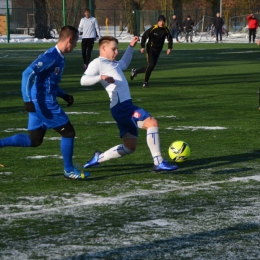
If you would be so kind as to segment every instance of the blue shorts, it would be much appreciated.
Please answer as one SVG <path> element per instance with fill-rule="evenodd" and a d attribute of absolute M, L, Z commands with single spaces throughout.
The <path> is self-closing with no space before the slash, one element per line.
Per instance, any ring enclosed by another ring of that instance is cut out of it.
<path fill-rule="evenodd" d="M 123 135 L 128 132 L 129 133 L 137 137 L 138 137 L 138 129 L 137 122 L 139 121 L 143 121 L 147 118 L 151 116 L 150 114 L 143 109 L 139 107 L 134 105 L 131 100 L 127 100 L 127 101 L 122 102 L 111 108 L 111 113 L 117 124 L 120 131 L 120 137 L 122 138 Z"/>
<path fill-rule="evenodd" d="M 58 104 L 58 103 L 59 102 L 56 101 L 52 102 L 34 102 L 34 104 L 36 112 L 31 112 L 29 113 L 28 126 L 28 130 L 33 130 L 41 128 L 45 129 L 53 129 L 60 126 L 64 125 L 69 122 L 69 118 L 68 117 Z"/>

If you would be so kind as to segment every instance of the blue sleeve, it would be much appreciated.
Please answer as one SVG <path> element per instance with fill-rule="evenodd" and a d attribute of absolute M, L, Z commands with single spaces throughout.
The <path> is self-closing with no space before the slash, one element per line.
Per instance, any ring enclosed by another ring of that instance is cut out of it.
<path fill-rule="evenodd" d="M 134 48 L 129 46 L 128 47 L 124 54 L 120 60 L 119 63 L 122 70 L 123 70 L 127 69 L 130 64 L 130 63 L 132 59 L 133 54 L 133 50 Z"/>
<path fill-rule="evenodd" d="M 33 80 L 35 76 L 35 73 L 33 69 L 29 66 L 22 74 L 22 82 L 21 89 L 22 95 L 24 102 L 28 102 L 32 100 L 31 97 L 31 88 L 33 84 Z"/>
<path fill-rule="evenodd" d="M 66 93 L 66 92 L 62 90 L 58 85 L 56 89 L 57 91 L 57 96 L 61 98 L 63 98 L 63 97 Z"/>

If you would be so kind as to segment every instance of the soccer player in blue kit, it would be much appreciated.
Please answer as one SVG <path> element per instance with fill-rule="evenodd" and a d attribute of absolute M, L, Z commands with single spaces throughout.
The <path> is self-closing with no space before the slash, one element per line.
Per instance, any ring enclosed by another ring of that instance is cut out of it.
<path fill-rule="evenodd" d="M 59 97 L 65 100 L 69 106 L 73 104 L 73 96 L 66 93 L 59 87 L 65 63 L 64 55 L 73 51 L 77 44 L 79 33 L 75 27 L 67 25 L 63 27 L 60 32 L 58 42 L 56 46 L 51 48 L 39 56 L 36 60 L 32 62 L 22 74 L 22 83 L 21 87 L 22 95 L 24 101 L 25 111 L 29 112 L 28 125 L 29 134 L 17 134 L 6 138 L 0 139 L 0 148 L 5 146 L 24 147 L 38 147 L 42 142 L 47 129 L 53 129 L 61 135 L 60 149 L 63 157 L 64 169 L 64 177 L 70 179 L 77 179 L 81 180 L 87 178 L 90 174 L 86 172 L 82 173 L 74 166 L 72 161 L 74 144 L 75 132 L 74 128 L 70 122 L 68 117 L 58 103 L 56 97 Z"/>
<path fill-rule="evenodd" d="M 91 62 L 81 79 L 81 85 L 92 85 L 100 82 L 107 92 L 110 99 L 110 110 L 113 117 L 117 123 L 123 143 L 115 146 L 104 152 L 96 151 L 92 159 L 86 163 L 83 167 L 86 168 L 96 165 L 108 160 L 121 157 L 134 152 L 136 148 L 138 135 L 138 127 L 147 131 L 147 144 L 153 157 L 154 171 L 172 171 L 178 169 L 178 166 L 170 164 L 163 159 L 160 149 L 159 128 L 157 120 L 143 109 L 133 104 L 128 83 L 124 75 L 123 70 L 127 69 L 131 61 L 134 48 L 140 37 L 135 36 L 130 43 L 122 58 L 118 62 L 115 59 L 118 53 L 118 41 L 116 38 L 109 36 L 104 36 L 99 41 L 99 46 L 100 56 Z"/>

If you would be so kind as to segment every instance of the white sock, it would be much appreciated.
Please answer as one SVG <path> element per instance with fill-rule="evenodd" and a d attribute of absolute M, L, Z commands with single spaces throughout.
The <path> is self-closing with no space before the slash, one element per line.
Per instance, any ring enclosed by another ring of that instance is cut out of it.
<path fill-rule="evenodd" d="M 159 165 L 163 160 L 163 158 L 161 154 L 160 147 L 159 130 L 159 128 L 157 127 L 151 127 L 147 129 L 147 144 L 149 148 L 153 158 L 154 162 L 155 165 Z"/>
<path fill-rule="evenodd" d="M 134 152 L 126 147 L 122 144 L 116 146 L 112 148 L 111 148 L 103 153 L 99 155 L 99 159 L 98 162 L 100 163 L 111 159 L 118 158 L 123 156 Z"/>

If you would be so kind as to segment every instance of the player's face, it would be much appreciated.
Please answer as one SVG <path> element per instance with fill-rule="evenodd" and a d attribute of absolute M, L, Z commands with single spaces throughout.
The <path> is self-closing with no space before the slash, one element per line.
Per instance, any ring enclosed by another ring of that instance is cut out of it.
<path fill-rule="evenodd" d="M 158 21 L 158 25 L 159 27 L 163 27 L 165 23 L 163 20 L 159 20 L 161 21 Z"/>
<path fill-rule="evenodd" d="M 110 61 L 114 61 L 116 57 L 118 54 L 118 46 L 116 42 L 114 41 L 112 41 L 108 43 L 103 46 L 105 51 L 105 54 L 106 58 L 110 60 Z"/>
<path fill-rule="evenodd" d="M 85 13 L 86 18 L 89 18 L 90 17 L 90 13 L 91 12 L 87 11 Z"/>
<path fill-rule="evenodd" d="M 67 46 L 67 53 L 68 53 L 72 52 L 75 47 L 76 47 L 79 36 L 78 33 L 74 38 L 70 37 L 69 40 L 69 44 Z"/>

